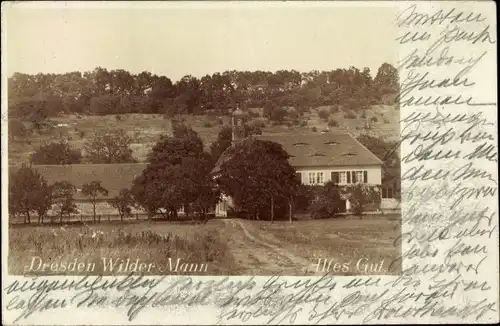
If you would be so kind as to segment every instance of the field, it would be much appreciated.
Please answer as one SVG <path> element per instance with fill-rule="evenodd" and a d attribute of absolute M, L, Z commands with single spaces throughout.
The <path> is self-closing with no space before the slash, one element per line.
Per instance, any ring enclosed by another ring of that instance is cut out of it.
<path fill-rule="evenodd" d="M 351 217 L 325 220 L 305 220 L 290 222 L 270 222 L 235 219 L 214 219 L 205 224 L 151 222 L 106 223 L 95 225 L 84 225 L 56 227 L 46 226 L 30 226 L 28 230 L 23 226 L 11 226 L 9 230 L 9 273 L 18 274 L 23 273 L 24 266 L 29 265 L 33 256 L 38 256 L 45 262 L 72 261 L 76 258 L 80 261 L 100 261 L 102 257 L 128 259 L 152 262 L 159 266 L 167 266 L 170 258 L 174 259 L 181 258 L 187 261 L 207 263 L 209 275 L 270 275 L 280 272 L 286 275 L 318 274 L 318 271 L 314 265 L 319 259 L 328 260 L 342 264 L 349 264 L 349 270 L 339 271 L 338 275 L 373 274 L 393 274 L 399 271 L 386 271 L 391 262 L 399 257 L 400 249 L 393 246 L 394 239 L 400 234 L 399 215 L 377 215 L 360 218 Z M 356 270 L 356 262 L 363 260 L 372 264 L 380 264 L 384 268 L 369 272 Z M 95 268 L 94 274 L 107 273 L 101 268 Z"/>
<path fill-rule="evenodd" d="M 225 237 L 225 225 L 221 223 L 212 223 L 208 225 L 200 225 L 146 222 L 142 222 L 122 224 L 114 223 L 94 225 L 69 225 L 53 227 L 47 226 L 10 226 L 9 233 L 9 273 L 22 274 L 25 266 L 30 265 L 33 256 L 40 257 L 43 262 L 72 262 L 75 258 L 79 262 L 97 262 L 96 268 L 88 274 L 100 274 L 109 275 L 110 273 L 103 270 L 103 265 L 99 263 L 103 257 L 107 259 L 127 259 L 144 261 L 159 266 L 169 266 L 168 258 L 176 259 L 180 258 L 186 261 L 207 263 L 210 267 L 210 273 L 216 275 L 221 274 L 226 275 L 236 273 L 237 269 L 230 255 Z M 64 274 L 56 271 L 52 272 L 48 270 L 45 274 Z"/>
<path fill-rule="evenodd" d="M 23 139 L 15 139 L 9 142 L 9 165 L 18 165 L 29 160 L 30 154 L 36 150 L 41 144 L 62 139 L 68 139 L 71 147 L 82 150 L 84 142 L 97 132 L 104 130 L 124 129 L 132 140 L 131 147 L 135 158 L 142 162 L 161 135 L 171 131 L 171 121 L 158 114 L 126 114 L 117 119 L 116 115 L 100 116 L 80 116 L 72 115 L 62 116 L 50 119 L 54 129 L 39 134 L 35 133 Z M 355 112 L 355 117 L 347 118 L 346 112 L 340 111 L 331 113 L 330 117 L 338 121 L 338 126 L 329 128 L 333 130 L 348 131 L 354 135 L 367 134 L 392 140 L 397 140 L 399 133 L 399 113 L 394 106 L 377 105 L 361 114 Z M 253 121 L 264 125 L 263 134 L 298 132 L 310 132 L 314 128 L 319 132 L 327 128 L 327 123 L 318 117 L 318 111 L 323 110 L 329 110 L 329 107 L 319 107 L 305 114 L 298 119 L 307 125 L 287 125 L 286 121 L 281 125 L 273 125 L 264 117 L 253 117 Z M 229 118 L 205 115 L 200 116 L 186 115 L 181 117 L 185 123 L 199 133 L 207 149 L 216 138 L 223 124 L 230 124 Z M 260 109 L 251 109 L 255 112 L 262 113 Z"/>

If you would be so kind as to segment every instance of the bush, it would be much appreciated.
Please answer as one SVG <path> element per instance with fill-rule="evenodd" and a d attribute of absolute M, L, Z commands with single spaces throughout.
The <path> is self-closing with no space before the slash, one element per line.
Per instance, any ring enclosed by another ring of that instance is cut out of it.
<path fill-rule="evenodd" d="M 333 218 L 338 216 L 338 214 L 345 208 L 344 203 L 340 196 L 340 189 L 337 185 L 332 182 L 327 182 L 326 184 L 318 189 L 317 193 L 310 206 L 309 210 L 313 219 L 318 219 Z"/>
<path fill-rule="evenodd" d="M 55 165 L 72 164 L 76 164 L 81 163 L 82 157 L 80 150 L 73 149 L 70 147 L 68 142 L 64 140 L 60 140 L 59 142 L 50 143 L 40 146 L 38 150 L 34 152 L 31 156 L 31 163 L 39 165 Z"/>
<path fill-rule="evenodd" d="M 306 127 L 308 123 L 307 120 L 303 120 L 301 121 L 300 122 L 300 126 L 305 127 Z"/>
<path fill-rule="evenodd" d="M 286 116 L 287 116 L 288 111 L 283 108 L 275 108 L 271 113 L 269 119 L 277 124 L 281 124 Z"/>
<path fill-rule="evenodd" d="M 119 115 L 116 115 L 115 117 L 116 121 L 121 121 L 122 119 L 123 118 Z"/>
<path fill-rule="evenodd" d="M 208 121 L 205 121 L 203 124 L 203 125 L 205 128 L 209 128 L 213 127 L 212 123 Z"/>
<path fill-rule="evenodd" d="M 354 215 L 358 216 L 362 216 L 362 215 L 369 203 L 374 203 L 379 204 L 381 200 L 380 194 L 380 190 L 378 187 L 361 184 L 355 184 L 347 187 L 344 191 L 351 204 L 351 211 Z"/>
<path fill-rule="evenodd" d="M 334 119 L 330 119 L 328 123 L 328 126 L 331 127 L 337 127 L 339 125 L 337 121 Z"/>
<path fill-rule="evenodd" d="M 313 127 L 311 128 L 312 132 L 317 132 L 317 127 Z"/>
<path fill-rule="evenodd" d="M 384 123 L 387 124 L 391 123 L 390 122 L 388 119 L 384 119 Z"/>
<path fill-rule="evenodd" d="M 378 118 L 376 117 L 372 117 L 370 120 L 373 122 L 378 122 Z"/>
<path fill-rule="evenodd" d="M 319 118 L 321 118 L 321 119 L 326 121 L 328 119 L 329 115 L 330 115 L 328 111 L 323 109 L 324 110 L 320 110 L 318 113 Z"/>

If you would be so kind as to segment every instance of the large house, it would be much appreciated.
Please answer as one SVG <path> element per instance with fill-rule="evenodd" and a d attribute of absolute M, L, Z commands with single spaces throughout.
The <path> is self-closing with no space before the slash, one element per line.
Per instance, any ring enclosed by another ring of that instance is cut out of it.
<path fill-rule="evenodd" d="M 342 186 L 358 183 L 362 183 L 380 187 L 382 196 L 380 205 L 374 209 L 396 209 L 398 204 L 392 192 L 393 187 L 391 183 L 391 193 L 382 185 L 383 169 L 383 162 L 374 154 L 348 133 L 327 133 L 299 134 L 282 134 L 251 136 L 258 140 L 264 140 L 279 143 L 290 156 L 289 163 L 296 171 L 297 178 L 304 184 L 311 185 L 322 185 L 330 180 Z M 244 139 L 242 126 L 246 115 L 238 109 L 233 114 L 233 146 Z M 229 211 L 234 208 L 231 198 L 223 195 L 222 201 L 216 206 L 215 215 L 221 217 L 227 216 Z M 219 173 L 222 165 L 230 159 L 230 151 L 226 150 L 221 156 L 213 171 L 215 177 Z M 346 211 L 350 210 L 350 202 L 345 199 Z"/>

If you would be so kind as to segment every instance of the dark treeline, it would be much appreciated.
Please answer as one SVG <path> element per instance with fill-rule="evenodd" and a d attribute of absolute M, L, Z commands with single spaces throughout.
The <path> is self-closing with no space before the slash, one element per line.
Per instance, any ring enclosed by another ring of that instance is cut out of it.
<path fill-rule="evenodd" d="M 347 109 L 362 109 L 381 102 L 383 95 L 397 93 L 398 77 L 397 70 L 389 64 L 383 63 L 373 78 L 368 67 L 361 70 L 354 67 L 329 71 L 301 73 L 294 70 L 280 70 L 276 72 L 254 71 L 228 71 L 198 78 L 188 75 L 174 83 L 167 76 L 158 76 L 145 71 L 136 75 L 123 70 L 108 70 L 100 67 L 88 72 L 73 72 L 62 74 L 42 74 L 32 75 L 15 73 L 8 81 L 9 117 L 36 123 L 46 118 L 62 114 L 82 114 L 101 115 L 135 113 L 172 115 L 177 114 L 202 114 L 215 111 L 224 114 L 237 103 L 250 107 L 262 107 L 269 102 L 277 107 L 292 106 L 302 110 L 322 105 L 337 105 Z"/>

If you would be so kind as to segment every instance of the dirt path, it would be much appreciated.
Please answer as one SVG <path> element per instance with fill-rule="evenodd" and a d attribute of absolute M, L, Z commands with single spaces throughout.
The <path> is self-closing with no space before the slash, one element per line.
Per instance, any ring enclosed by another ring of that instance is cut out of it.
<path fill-rule="evenodd" d="M 311 261 L 296 255 L 274 244 L 272 244 L 260 238 L 249 230 L 241 220 L 233 219 L 221 220 L 231 226 L 232 230 L 230 247 L 231 247 L 236 260 L 240 266 L 243 275 L 272 275 L 281 272 L 285 275 L 304 275 L 307 268 L 311 266 Z"/>

